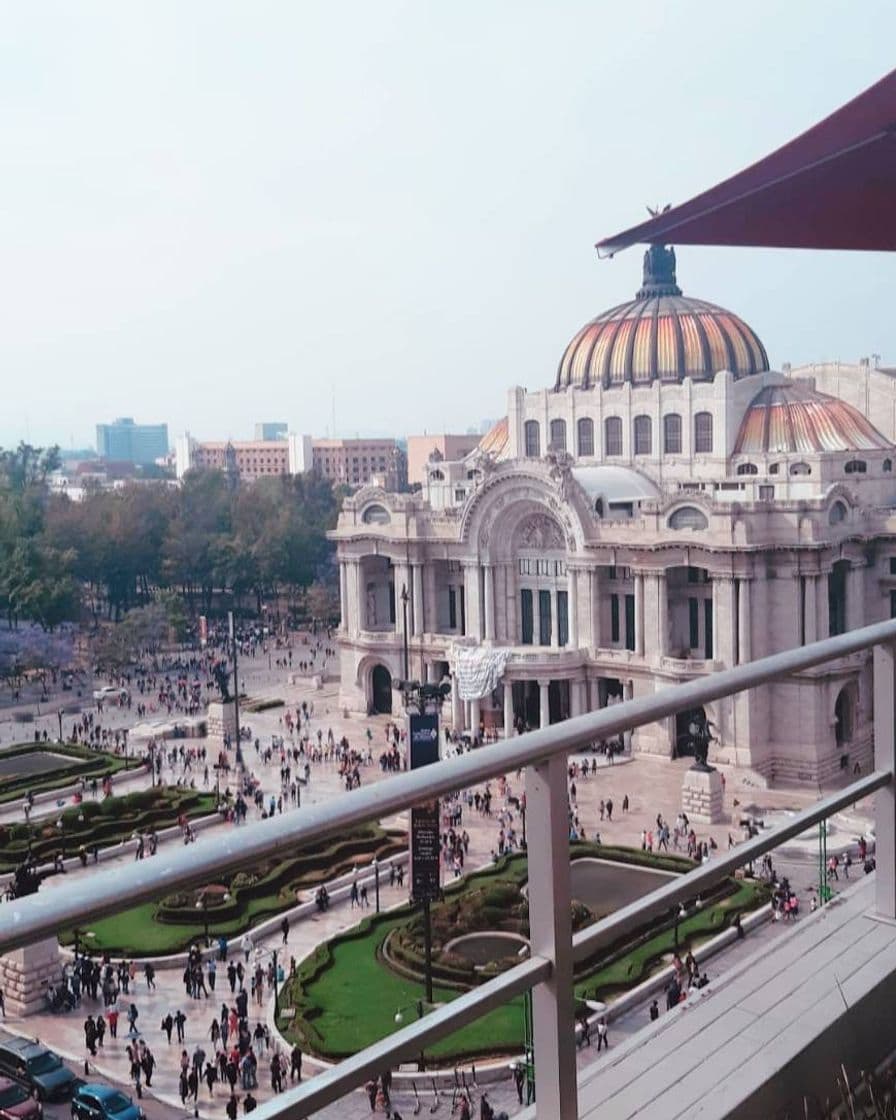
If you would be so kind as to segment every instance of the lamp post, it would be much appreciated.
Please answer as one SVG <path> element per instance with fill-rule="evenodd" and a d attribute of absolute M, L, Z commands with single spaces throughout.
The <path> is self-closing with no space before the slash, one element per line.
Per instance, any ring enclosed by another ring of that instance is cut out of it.
<path fill-rule="evenodd" d="M 674 923 L 674 951 L 678 954 L 679 946 L 679 922 L 683 920 L 686 916 L 686 909 L 684 903 L 680 903 L 675 912 Z"/>
<path fill-rule="evenodd" d="M 56 826 L 60 839 L 62 860 L 65 861 L 65 846 L 64 825 L 64 821 L 61 815 L 56 822 Z"/>
<path fill-rule="evenodd" d="M 432 1009 L 431 1001 L 424 1002 L 421 998 L 410 1003 L 401 1006 L 396 1012 L 394 1016 L 394 1021 L 397 1025 L 401 1025 L 404 1021 L 405 1012 L 411 1008 L 414 1008 L 418 1020 L 422 1018 L 427 1011 Z M 421 1049 L 418 1059 L 418 1064 L 421 1071 L 425 1069 L 425 1055 Z"/>
<path fill-rule="evenodd" d="M 234 695 L 234 706 L 236 749 L 235 759 L 238 768 L 242 771 L 244 764 L 241 745 L 239 710 L 238 662 L 237 640 L 233 612 L 229 611 L 228 616 L 229 633 L 231 644 L 231 653 L 233 661 Z"/>
<path fill-rule="evenodd" d="M 524 852 L 527 848 L 526 817 L 527 811 L 526 798 L 525 790 L 520 797 L 520 811 L 522 832 L 521 841 L 521 847 Z"/>
<path fill-rule="evenodd" d="M 62 720 L 63 713 L 63 709 L 64 708 L 60 707 L 57 712 L 59 734 L 58 738 L 60 743 L 64 742 L 63 741 Z"/>
<path fill-rule="evenodd" d="M 279 1015 L 279 986 L 278 959 L 279 947 L 273 946 L 269 951 L 260 946 L 256 950 L 256 960 L 260 960 L 268 951 L 272 956 L 273 976 L 274 1013 L 275 1025 Z"/>
<path fill-rule="evenodd" d="M 204 927 L 204 937 L 207 949 L 210 945 L 207 901 L 204 892 L 196 903 L 196 909 L 202 911 Z"/>
<path fill-rule="evenodd" d="M 405 681 L 409 680 L 409 645 L 408 622 L 408 611 L 409 597 L 406 585 L 403 583 L 400 597 L 402 605 L 403 619 L 403 676 Z"/>

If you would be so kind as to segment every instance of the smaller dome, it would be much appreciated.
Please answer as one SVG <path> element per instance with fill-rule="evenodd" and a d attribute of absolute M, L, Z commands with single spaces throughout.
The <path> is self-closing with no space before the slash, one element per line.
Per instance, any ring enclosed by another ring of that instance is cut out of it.
<path fill-rule="evenodd" d="M 509 458 L 509 439 L 508 418 L 504 417 L 496 422 L 488 432 L 483 436 L 478 445 L 478 451 L 490 455 L 497 461 L 501 462 Z"/>
<path fill-rule="evenodd" d="M 820 392 L 806 384 L 792 383 L 766 386 L 752 401 L 743 418 L 734 451 L 735 455 L 778 453 L 813 453 L 878 450 L 893 446 L 856 408 L 839 399 Z"/>

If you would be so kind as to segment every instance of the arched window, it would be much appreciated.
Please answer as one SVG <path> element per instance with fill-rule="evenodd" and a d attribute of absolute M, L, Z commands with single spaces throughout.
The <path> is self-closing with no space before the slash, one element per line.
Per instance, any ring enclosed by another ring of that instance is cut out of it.
<path fill-rule="evenodd" d="M 362 517 L 362 521 L 367 524 L 388 524 L 390 521 L 390 516 L 387 510 L 382 505 L 374 504 L 367 507 L 363 512 Z"/>
<path fill-rule="evenodd" d="M 652 423 L 650 417 L 646 415 L 639 415 L 634 418 L 634 455 L 650 455 L 652 452 Z"/>
<path fill-rule="evenodd" d="M 682 423 L 680 414 L 671 413 L 664 416 L 663 421 L 663 444 L 664 454 L 682 454 Z"/>
<path fill-rule="evenodd" d="M 829 513 L 829 524 L 833 525 L 841 523 L 845 521 L 847 516 L 847 509 L 844 503 L 840 501 L 836 501 L 831 507 Z"/>
<path fill-rule="evenodd" d="M 738 465 L 736 473 L 740 476 L 753 475 L 758 475 L 758 467 L 752 463 L 744 463 L 739 465 Z"/>
<path fill-rule="evenodd" d="M 859 460 L 851 460 L 845 464 L 845 473 L 850 474 L 858 473 L 859 474 L 864 474 L 867 470 L 867 465 L 865 461 Z"/>
<path fill-rule="evenodd" d="M 604 504 L 602 498 L 598 497 L 595 501 L 594 506 L 594 510 L 597 516 L 601 519 L 604 515 Z"/>
<path fill-rule="evenodd" d="M 525 456 L 531 458 L 536 458 L 540 457 L 540 430 L 538 421 L 530 420 L 525 423 L 524 429 L 525 443 Z"/>
<path fill-rule="evenodd" d="M 430 472 L 430 481 L 444 481 L 445 477 L 443 472 L 439 469 L 435 469 Z"/>
<path fill-rule="evenodd" d="M 593 420 L 589 418 L 583 418 L 578 420 L 577 426 L 578 440 L 578 455 L 581 457 L 592 457 L 594 454 L 594 427 Z"/>
<path fill-rule="evenodd" d="M 801 461 L 795 463 L 790 466 L 789 471 L 792 476 L 803 476 L 811 474 L 811 467 L 806 463 Z"/>
<path fill-rule="evenodd" d="M 607 457 L 616 456 L 621 456 L 623 452 L 622 443 L 622 420 L 618 417 L 608 417 L 605 421 L 605 454 Z"/>
<path fill-rule="evenodd" d="M 780 468 L 780 463 L 775 463 L 770 465 L 767 472 L 771 475 L 778 475 Z"/>
<path fill-rule="evenodd" d="M 562 419 L 554 419 L 550 421 L 550 433 L 549 450 L 558 451 L 566 451 L 566 422 Z"/>
<path fill-rule="evenodd" d="M 892 472 L 893 465 L 891 459 L 887 458 L 883 462 L 882 466 L 883 472 L 888 473 Z"/>
<path fill-rule="evenodd" d="M 695 506 L 684 506 L 677 509 L 669 516 L 668 525 L 670 529 L 680 529 L 701 530 L 708 528 L 708 520 L 705 514 Z"/>
<path fill-rule="evenodd" d="M 696 414 L 694 418 L 694 450 L 696 454 L 711 454 L 713 450 L 713 418 L 711 413 L 703 411 Z"/>

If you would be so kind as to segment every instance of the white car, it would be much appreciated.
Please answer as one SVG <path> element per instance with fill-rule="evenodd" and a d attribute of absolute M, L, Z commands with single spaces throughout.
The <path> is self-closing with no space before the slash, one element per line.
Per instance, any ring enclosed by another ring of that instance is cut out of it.
<path fill-rule="evenodd" d="M 96 701 L 112 701 L 121 703 L 127 699 L 128 693 L 126 689 L 111 685 L 93 690 L 93 699 Z"/>

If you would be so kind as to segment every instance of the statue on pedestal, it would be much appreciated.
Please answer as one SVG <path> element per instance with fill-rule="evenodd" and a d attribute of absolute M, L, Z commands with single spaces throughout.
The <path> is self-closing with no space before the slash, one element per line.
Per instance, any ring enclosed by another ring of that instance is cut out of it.
<path fill-rule="evenodd" d="M 213 668 L 213 676 L 218 689 L 221 695 L 221 701 L 225 704 L 230 703 L 231 697 L 229 687 L 229 672 L 225 661 L 219 661 Z"/>
<path fill-rule="evenodd" d="M 708 763 L 708 755 L 711 742 L 717 741 L 717 737 L 712 734 L 714 726 L 707 717 L 703 709 L 699 709 L 692 713 L 688 727 L 688 733 L 695 760 L 692 769 L 705 772 L 715 770 Z"/>

